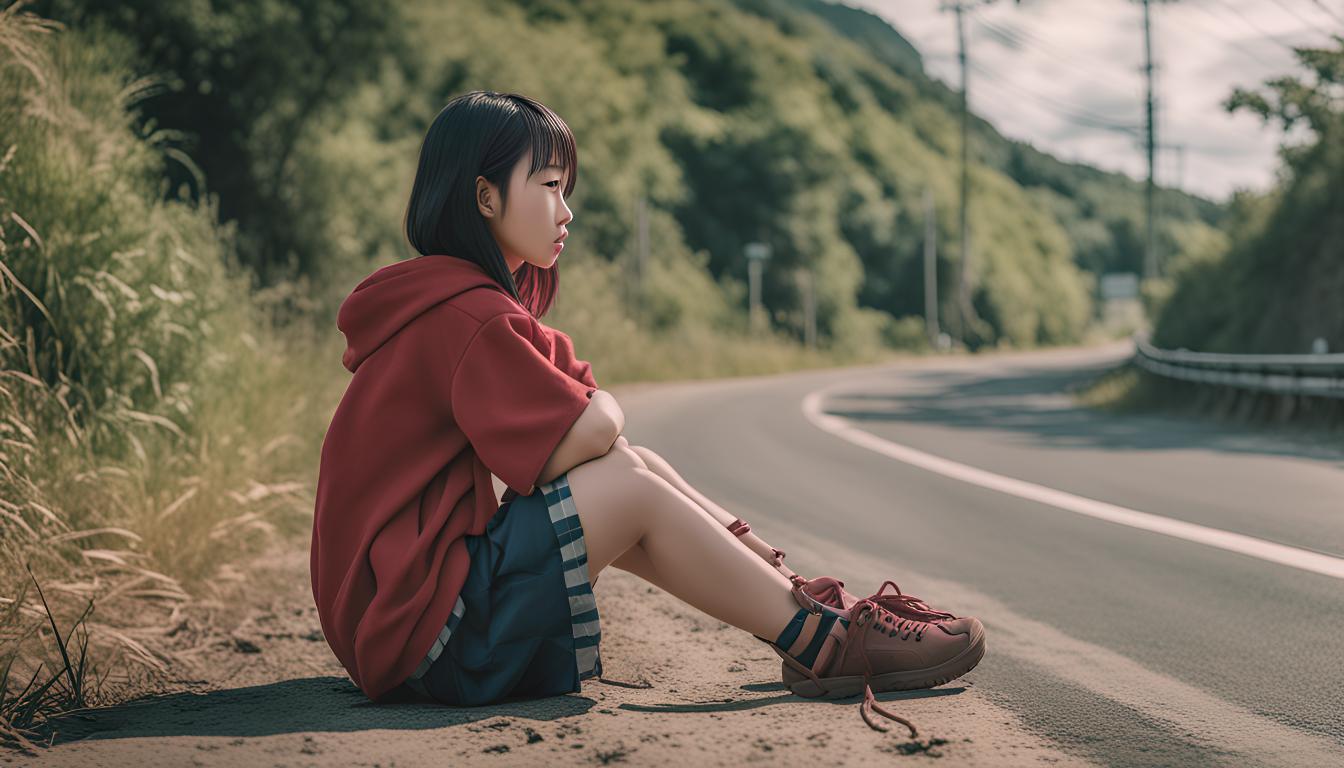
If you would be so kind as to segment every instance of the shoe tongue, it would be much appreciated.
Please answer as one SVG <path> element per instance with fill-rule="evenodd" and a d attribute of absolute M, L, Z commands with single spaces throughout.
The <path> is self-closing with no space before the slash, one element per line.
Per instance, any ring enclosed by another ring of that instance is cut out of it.
<path fill-rule="evenodd" d="M 822 605 L 847 616 L 848 610 L 855 601 L 845 604 L 843 598 L 844 594 L 842 582 L 832 577 L 817 577 L 807 582 L 803 588 L 806 593 Z"/>
<path fill-rule="evenodd" d="M 803 588 L 811 595 L 824 603 L 829 599 L 834 599 L 835 604 L 839 605 L 839 581 L 831 577 L 816 577 L 806 582 Z"/>

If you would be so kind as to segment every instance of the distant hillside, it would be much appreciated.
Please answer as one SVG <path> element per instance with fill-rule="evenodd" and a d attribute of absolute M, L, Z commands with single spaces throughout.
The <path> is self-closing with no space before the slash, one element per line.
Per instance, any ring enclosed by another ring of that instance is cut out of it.
<path fill-rule="evenodd" d="M 1074 245 L 1076 262 L 1089 271 L 1141 271 L 1144 224 L 1143 195 L 1144 182 L 1134 180 L 1124 174 L 1102 170 L 1089 165 L 1062 161 L 1026 143 L 1002 136 L 992 124 L 972 113 L 973 150 L 976 160 L 1003 173 L 1023 187 L 1047 193 L 1051 204 L 1059 208 Z M 798 0 L 794 4 L 827 21 L 835 31 L 856 42 L 911 83 L 920 95 L 957 114 L 960 109 L 960 93 L 941 81 L 930 78 L 924 70 L 922 57 L 911 43 L 881 17 L 861 9 L 822 0 Z M 1221 204 L 1179 190 L 1159 187 L 1157 204 L 1162 218 L 1174 223 L 1199 221 L 1214 227 L 1222 226 L 1226 208 Z M 1183 248 L 1179 226 L 1159 229 L 1159 250 L 1169 255 Z M 743 6 L 762 6 L 752 0 L 743 0 Z"/>
<path fill-rule="evenodd" d="M 142 71 L 172 84 L 139 106 L 145 123 L 165 137 L 181 136 L 182 154 L 198 164 L 170 163 L 168 196 L 218 195 L 220 215 L 236 224 L 239 259 L 256 270 L 262 285 L 295 275 L 311 281 L 318 302 L 284 292 L 270 297 L 288 310 L 322 315 L 366 266 L 408 254 L 400 226 L 418 143 L 443 102 L 467 90 L 521 91 L 550 105 L 572 126 L 579 141 L 580 174 L 571 205 L 577 215 L 564 260 L 579 283 L 600 284 L 585 260 L 626 281 L 619 295 L 651 333 L 743 327 L 748 241 L 771 246 L 761 292 L 774 330 L 804 338 L 804 271 L 813 274 L 817 339 L 822 346 L 853 351 L 922 344 L 925 195 L 935 200 L 940 324 L 957 333 L 960 136 L 956 94 L 925 75 L 918 52 L 885 22 L 869 13 L 810 0 L 539 1 L 250 0 L 234 4 L 108 4 L 84 0 L 38 0 L 38 12 L 77 26 L 102 23 L 132 39 Z M 1123 176 L 1054 160 L 974 121 L 970 344 L 1056 345 L 1082 339 L 1094 317 L 1095 272 L 1139 268 L 1143 226 L 1140 186 Z M 1164 190 L 1161 248 L 1173 256 L 1209 238 L 1220 211 L 1205 201 Z M 635 210 L 646 201 L 647 249 L 643 275 L 633 276 L 638 237 Z"/>

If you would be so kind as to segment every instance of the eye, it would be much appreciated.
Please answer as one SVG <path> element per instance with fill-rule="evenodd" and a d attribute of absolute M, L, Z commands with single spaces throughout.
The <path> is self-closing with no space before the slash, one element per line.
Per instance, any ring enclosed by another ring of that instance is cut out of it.
<path fill-rule="evenodd" d="M 549 185 L 553 184 L 557 185 L 560 183 L 559 180 L 553 180 L 555 181 L 546 182 L 545 185 L 549 186 Z M 552 187 L 553 189 L 558 188 L 558 186 L 556 187 Z"/>

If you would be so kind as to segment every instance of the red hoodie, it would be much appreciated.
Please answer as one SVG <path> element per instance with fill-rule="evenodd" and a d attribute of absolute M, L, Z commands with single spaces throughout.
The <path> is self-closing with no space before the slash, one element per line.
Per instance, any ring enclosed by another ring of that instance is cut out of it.
<path fill-rule="evenodd" d="M 402 683 L 425 656 L 451 612 L 468 573 L 469 557 L 463 536 L 481 534 L 498 507 L 491 473 L 511 489 L 505 496 L 530 495 L 546 461 L 585 408 L 597 386 L 589 363 L 576 358 L 570 337 L 539 322 L 478 265 L 455 257 L 433 254 L 379 268 L 360 283 L 341 305 L 336 324 L 348 341 L 342 364 L 354 374 L 333 416 L 322 445 L 311 552 L 311 580 L 322 629 L 334 653 L 369 699 L 376 700 Z"/>

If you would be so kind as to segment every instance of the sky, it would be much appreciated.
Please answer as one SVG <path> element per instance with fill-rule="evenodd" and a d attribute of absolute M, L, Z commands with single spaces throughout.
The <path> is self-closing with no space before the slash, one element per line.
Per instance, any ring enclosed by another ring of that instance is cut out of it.
<path fill-rule="evenodd" d="M 1062 160 L 1080 162 L 1143 179 L 1148 175 L 1144 145 L 1145 99 L 1142 5 L 1132 0 L 1005 0 L 970 2 L 975 8 L 966 14 L 966 37 L 971 66 L 968 91 L 971 110 L 994 125 L 1003 135 L 1026 142 Z M 1150 5 L 1155 71 L 1157 182 L 1222 202 L 1237 189 L 1265 190 L 1274 183 L 1279 163 L 1277 148 L 1286 140 L 1280 126 L 1243 109 L 1229 114 L 1221 105 L 1235 87 L 1256 88 L 1274 77 L 1304 74 L 1289 46 L 1332 46 L 1331 33 L 1344 35 L 1344 0 L 1182 0 Z M 957 90 L 960 86 L 954 13 L 939 10 L 944 0 L 839 0 L 883 17 L 922 53 L 927 73 Z M 1297 127 L 1286 139 L 1294 144 L 1309 135 Z"/>

